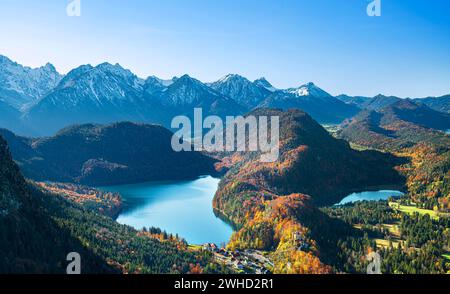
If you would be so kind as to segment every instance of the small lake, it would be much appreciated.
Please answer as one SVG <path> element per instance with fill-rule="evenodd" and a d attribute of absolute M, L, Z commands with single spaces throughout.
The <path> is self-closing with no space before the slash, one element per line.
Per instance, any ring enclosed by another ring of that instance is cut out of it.
<path fill-rule="evenodd" d="M 367 191 L 355 193 L 353 193 L 345 197 L 340 203 L 336 204 L 337 205 L 343 205 L 348 203 L 352 203 L 365 200 L 369 201 L 387 200 L 391 197 L 399 197 L 405 195 L 402 192 L 394 190 L 381 190 L 379 191 Z"/>
<path fill-rule="evenodd" d="M 157 227 L 169 233 L 176 234 L 186 239 L 188 243 L 193 244 L 215 243 L 219 245 L 228 242 L 233 230 L 231 226 L 215 216 L 212 206 L 212 201 L 220 180 L 207 176 L 191 181 L 152 182 L 139 184 L 103 187 L 100 189 L 120 193 L 122 197 L 124 207 L 122 212 L 117 219 L 118 223 L 129 225 L 137 229 L 141 229 L 144 227 Z"/>

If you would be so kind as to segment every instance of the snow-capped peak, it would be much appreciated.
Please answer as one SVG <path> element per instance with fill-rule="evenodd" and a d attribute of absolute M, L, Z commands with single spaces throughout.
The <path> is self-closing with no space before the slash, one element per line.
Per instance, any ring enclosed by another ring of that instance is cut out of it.
<path fill-rule="evenodd" d="M 0 64 L 11 63 L 15 63 L 7 57 L 3 55 L 0 54 Z"/>
<path fill-rule="evenodd" d="M 262 77 L 252 82 L 256 85 L 260 87 L 262 87 L 272 92 L 274 92 L 278 90 L 274 87 L 273 87 L 271 83 L 267 81 L 267 79 L 263 77 Z"/>
<path fill-rule="evenodd" d="M 318 87 L 312 82 L 303 85 L 297 88 L 292 88 L 285 91 L 292 94 L 293 94 L 299 97 L 301 96 L 305 96 L 326 97 L 330 97 L 331 95 L 325 91 Z"/>
<path fill-rule="evenodd" d="M 207 86 L 200 81 L 196 79 L 191 77 L 187 74 L 184 74 L 184 75 L 178 78 L 174 78 L 171 86 L 180 85 L 188 85 L 186 84 L 198 86 L 203 88 L 207 88 Z"/>
<path fill-rule="evenodd" d="M 147 94 L 153 94 L 157 92 L 166 90 L 169 86 L 173 84 L 173 80 L 164 80 L 159 78 L 155 76 L 150 76 L 145 80 L 144 87 L 144 88 Z"/>
<path fill-rule="evenodd" d="M 246 107 L 251 108 L 255 106 L 259 103 L 271 93 L 264 87 L 258 85 L 250 81 L 246 78 L 242 76 L 235 74 L 229 74 L 215 82 L 209 84 L 210 87 L 225 96 L 232 98 L 240 104 Z"/>
<path fill-rule="evenodd" d="M 48 71 L 51 71 L 56 72 L 56 69 L 53 64 L 49 63 L 46 63 L 45 66 L 41 67 L 44 69 Z"/>
<path fill-rule="evenodd" d="M 21 65 L 11 60 L 7 56 L 0 55 L 0 93 L 8 104 L 18 109 L 22 108 L 26 105 L 40 98 L 51 90 L 58 84 L 62 77 L 56 70 L 54 66 L 48 63 L 44 66 L 37 68 L 32 68 Z"/>
<path fill-rule="evenodd" d="M 228 74 L 217 81 L 213 83 L 218 83 L 235 82 L 250 82 L 249 80 L 244 77 L 237 74 Z"/>
<path fill-rule="evenodd" d="M 155 76 L 149 76 L 147 79 L 147 81 L 153 80 L 154 81 L 165 87 L 167 87 L 171 85 L 179 78 L 175 77 L 171 78 L 173 79 L 162 79 Z"/>
<path fill-rule="evenodd" d="M 124 77 L 129 78 L 137 78 L 136 75 L 129 70 L 124 68 L 119 64 L 117 63 L 114 65 L 107 62 L 103 63 L 102 63 L 95 67 L 95 69 L 100 70 L 106 73 Z"/>

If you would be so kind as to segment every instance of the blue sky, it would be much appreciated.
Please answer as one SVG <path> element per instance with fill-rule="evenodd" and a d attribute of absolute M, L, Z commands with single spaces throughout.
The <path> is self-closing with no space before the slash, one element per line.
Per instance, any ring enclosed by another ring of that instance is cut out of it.
<path fill-rule="evenodd" d="M 228 73 L 237 73 L 252 79 L 264 76 L 278 88 L 291 87 L 311 81 L 333 94 L 370 95 L 382 94 L 415 97 L 450 94 L 450 0 L 382 0 L 381 17 L 368 17 L 365 10 L 371 0 L 151 0 L 81 0 L 81 17 L 68 17 L 65 9 L 70 0 L 0 0 L 0 53 L 22 64 L 34 67 L 50 62 L 63 73 L 79 65 L 90 63 L 94 65 L 106 61 L 120 64 L 141 76 L 156 75 L 163 78 L 169 78 L 187 73 L 203 81 L 213 81 Z"/>

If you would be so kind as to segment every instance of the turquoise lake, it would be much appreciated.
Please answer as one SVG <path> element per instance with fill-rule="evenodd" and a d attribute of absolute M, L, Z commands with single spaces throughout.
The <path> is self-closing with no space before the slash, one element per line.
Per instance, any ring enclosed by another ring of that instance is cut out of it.
<path fill-rule="evenodd" d="M 102 187 L 101 189 L 113 192 L 117 192 L 121 194 L 124 206 L 123 210 L 117 219 L 118 223 L 129 225 L 137 229 L 141 229 L 144 227 L 157 227 L 169 233 L 176 234 L 186 239 L 188 243 L 193 244 L 215 243 L 219 245 L 228 242 L 233 230 L 231 226 L 215 216 L 212 206 L 212 201 L 220 180 L 207 176 L 191 181 L 153 182 L 129 185 Z"/>
<path fill-rule="evenodd" d="M 367 191 L 355 193 L 353 193 L 345 197 L 340 203 L 336 204 L 337 205 L 342 205 L 355 202 L 367 200 L 367 201 L 371 201 L 386 200 L 390 197 L 399 197 L 405 194 L 401 192 L 393 190 L 381 190 L 379 191 Z"/>

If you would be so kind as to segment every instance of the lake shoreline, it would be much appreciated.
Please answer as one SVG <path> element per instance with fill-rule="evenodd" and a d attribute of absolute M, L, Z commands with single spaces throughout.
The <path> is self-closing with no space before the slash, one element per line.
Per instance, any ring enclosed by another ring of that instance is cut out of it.
<path fill-rule="evenodd" d="M 163 181 L 102 187 L 102 190 L 119 193 L 122 197 L 123 205 L 122 213 L 114 220 L 122 224 L 128 225 L 138 230 L 144 228 L 155 227 L 174 235 L 178 235 L 192 245 L 202 245 L 206 243 L 227 244 L 235 230 L 234 226 L 217 215 L 213 207 L 213 199 L 218 188 L 220 179 L 205 174 L 192 181 Z"/>
<path fill-rule="evenodd" d="M 356 192 L 349 194 L 339 202 L 333 205 L 333 207 L 340 206 L 344 206 L 348 204 L 353 204 L 357 202 L 364 201 L 385 201 L 391 198 L 395 198 L 397 199 L 402 197 L 406 194 L 397 190 L 379 190 L 375 191 L 364 191 Z"/>
<path fill-rule="evenodd" d="M 340 203 L 341 201 L 349 195 L 353 193 L 370 192 L 375 192 L 385 190 L 398 191 L 404 193 L 402 194 L 407 194 L 408 192 L 406 186 L 401 184 L 387 184 L 385 185 L 381 185 L 367 186 L 362 188 L 354 189 L 346 189 L 345 191 L 341 190 L 335 193 L 334 195 L 340 195 L 337 197 L 333 197 L 334 201 L 330 201 L 330 203 L 322 204 L 320 203 L 316 203 L 316 204 L 319 208 L 322 207 L 329 207 L 335 205 L 335 203 Z"/>

